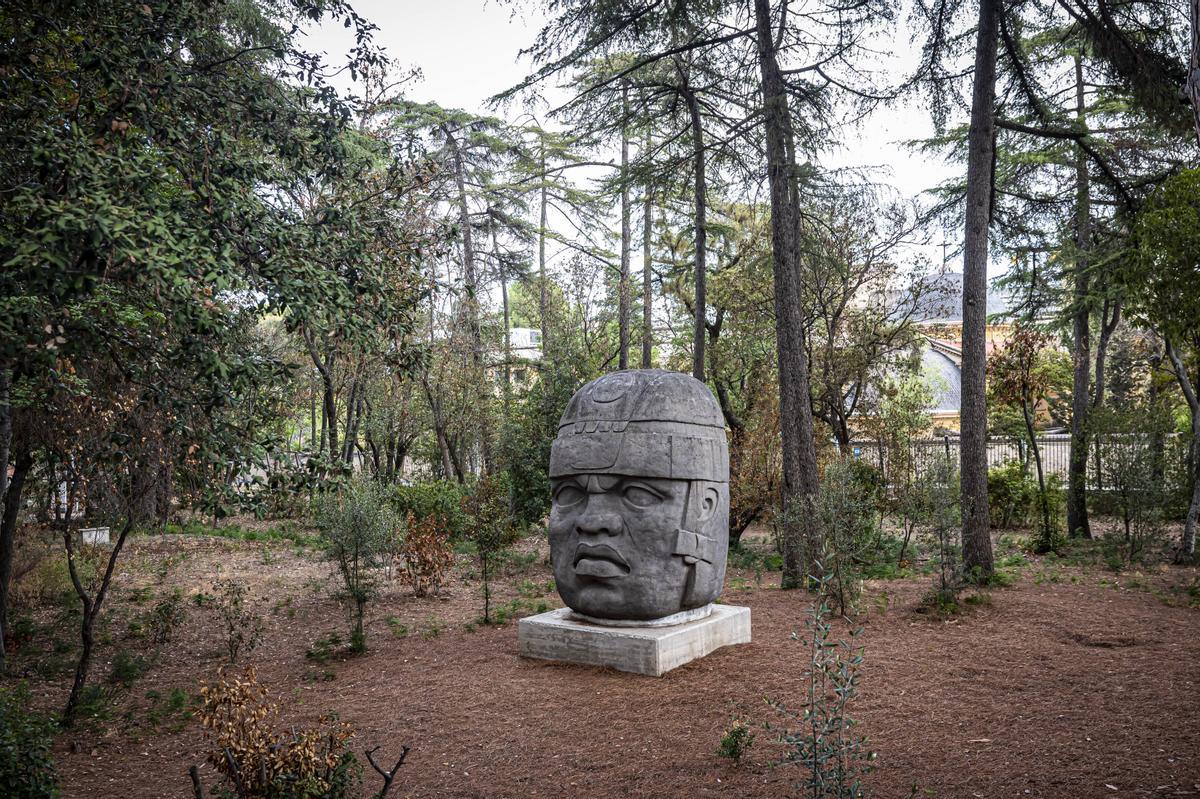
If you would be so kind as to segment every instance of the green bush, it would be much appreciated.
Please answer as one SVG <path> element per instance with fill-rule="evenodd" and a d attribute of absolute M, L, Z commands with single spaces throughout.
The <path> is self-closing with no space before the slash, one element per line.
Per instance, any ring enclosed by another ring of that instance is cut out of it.
<path fill-rule="evenodd" d="M 514 519 L 510 512 L 508 475 L 502 472 L 498 474 L 489 475 L 478 482 L 474 493 L 464 504 L 464 510 L 470 520 L 471 528 L 470 536 L 475 545 L 477 557 L 481 568 L 484 605 L 483 624 L 492 624 L 491 601 L 492 597 L 491 580 L 496 562 L 504 549 L 513 543 L 516 537 Z M 497 619 L 498 623 L 503 623 L 503 619 Z"/>
<path fill-rule="evenodd" d="M 417 522 L 432 517 L 440 519 L 445 529 L 456 539 L 464 538 L 469 533 L 469 520 L 462 509 L 462 501 L 472 493 L 472 486 L 444 480 L 427 482 L 406 486 L 395 486 L 392 495 L 392 505 L 401 519 L 410 514 Z"/>
<path fill-rule="evenodd" d="M 1038 482 L 1035 474 L 1024 469 L 1019 461 L 1013 460 L 991 468 L 988 473 L 988 491 L 989 513 L 993 527 L 1002 528 L 1038 526 L 1041 513 Z M 1065 494 L 1061 478 L 1056 474 L 1046 475 L 1046 490 L 1053 520 L 1059 515 L 1065 501 Z"/>
<path fill-rule="evenodd" d="M 854 612 L 861 592 L 862 566 L 869 554 L 877 548 L 880 532 L 874 501 L 874 488 L 862 478 L 867 474 L 856 460 L 844 458 L 831 462 L 826 468 L 812 510 L 820 530 L 823 549 L 815 556 L 821 585 L 838 614 L 844 616 Z"/>
<path fill-rule="evenodd" d="M 719 741 L 717 752 L 719 756 L 732 760 L 735 764 L 739 764 L 753 744 L 756 735 L 751 731 L 750 725 L 743 719 L 735 718 L 728 729 L 723 733 Z"/>
<path fill-rule="evenodd" d="M 560 356 L 543 362 L 539 378 L 531 387 L 523 402 L 515 403 L 502 424 L 498 452 L 501 468 L 508 474 L 512 509 L 517 526 L 524 527 L 539 524 L 549 513 L 551 495 L 548 468 L 551 445 L 557 433 L 560 416 L 576 390 L 593 375 L 587 371 L 584 359 Z"/>
<path fill-rule="evenodd" d="M 875 755 L 868 747 L 868 741 L 856 732 L 858 722 L 850 716 L 851 703 L 857 698 L 861 667 L 864 661 L 864 648 L 855 644 L 861 628 L 850 629 L 850 639 L 835 640 L 833 633 L 834 610 L 824 600 L 832 591 L 823 584 L 818 587 L 819 597 L 806 614 L 804 636 L 792 633 L 792 639 L 804 646 L 809 660 L 801 662 L 807 674 L 799 709 L 782 700 L 768 697 L 767 702 L 784 720 L 766 725 L 786 751 L 779 764 L 798 767 L 804 781 L 794 786 L 802 789 L 805 796 L 844 799 L 860 799 L 867 794 L 861 778 L 871 771 Z"/>
<path fill-rule="evenodd" d="M 854 485 L 859 495 L 869 499 L 873 502 L 877 500 L 881 494 L 884 486 L 884 475 L 877 466 L 862 458 L 847 458 L 838 462 L 840 469 L 844 469 L 847 475 L 847 479 Z"/>
<path fill-rule="evenodd" d="M 21 684 L 10 688 L 0 688 L 0 786 L 4 786 L 4 795 L 10 799 L 45 799 L 59 795 L 57 772 L 50 751 L 54 737 L 54 725 L 51 719 L 29 712 L 28 707 L 29 695 L 25 686 Z"/>
<path fill-rule="evenodd" d="M 347 596 L 354 608 L 354 625 L 351 635 L 351 649 L 356 652 L 365 651 L 364 613 L 366 604 L 377 595 L 382 570 L 400 550 L 402 530 L 401 519 L 389 504 L 383 490 L 378 483 L 367 479 L 354 479 L 336 494 L 324 494 L 315 506 L 315 522 L 326 542 L 326 553 L 336 566 L 345 586 Z"/>

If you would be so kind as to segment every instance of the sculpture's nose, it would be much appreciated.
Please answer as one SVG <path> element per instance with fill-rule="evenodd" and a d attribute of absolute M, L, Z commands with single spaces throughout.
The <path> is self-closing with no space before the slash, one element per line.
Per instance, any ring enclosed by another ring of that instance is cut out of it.
<path fill-rule="evenodd" d="M 619 535 L 623 528 L 622 516 L 611 507 L 611 498 L 603 493 L 589 493 L 587 505 L 584 511 L 579 517 L 576 524 L 576 530 L 581 535 L 604 536 L 612 536 Z"/>

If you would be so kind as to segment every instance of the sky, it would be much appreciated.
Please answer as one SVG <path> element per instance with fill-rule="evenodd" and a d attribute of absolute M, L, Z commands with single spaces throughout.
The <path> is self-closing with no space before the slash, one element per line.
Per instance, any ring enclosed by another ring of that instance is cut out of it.
<path fill-rule="evenodd" d="M 517 83 L 531 71 L 531 64 L 518 53 L 532 42 L 545 19 L 538 4 L 527 2 L 503 4 L 490 0 L 354 0 L 354 9 L 378 27 L 375 38 L 400 67 L 418 67 L 423 78 L 407 90 L 409 98 L 482 113 L 497 113 L 485 105 L 489 97 Z M 954 165 L 912 153 L 902 146 L 903 142 L 932 135 L 933 128 L 928 115 L 922 108 L 910 106 L 882 110 L 857 129 L 846 131 L 841 146 L 834 146 L 820 158 L 823 167 L 875 167 L 874 180 L 892 185 L 905 197 L 913 197 L 964 170 L 965 165 Z M 326 52 L 333 63 L 339 62 L 352 41 L 341 25 L 328 25 L 308 32 L 307 49 Z M 949 241 L 951 253 L 962 239 L 961 229 L 935 233 L 935 241 L 923 251 L 932 264 L 941 265 L 943 255 L 942 240 Z M 902 65 L 913 56 L 913 49 L 903 35 L 895 46 L 894 60 Z M 958 272 L 952 258 L 949 268 Z"/>

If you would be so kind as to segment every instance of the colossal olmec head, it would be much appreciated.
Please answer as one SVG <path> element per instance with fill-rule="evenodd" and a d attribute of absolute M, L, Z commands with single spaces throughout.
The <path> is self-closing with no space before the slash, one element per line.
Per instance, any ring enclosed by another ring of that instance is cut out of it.
<path fill-rule="evenodd" d="M 575 394 L 562 416 L 549 461 L 553 500 L 549 527 L 552 561 L 558 590 L 565 603 L 576 612 L 601 620 L 653 620 L 706 605 L 718 597 L 723 586 L 728 540 L 728 451 L 722 413 L 708 387 L 689 375 L 659 370 L 631 370 L 612 373 L 588 383 Z"/>

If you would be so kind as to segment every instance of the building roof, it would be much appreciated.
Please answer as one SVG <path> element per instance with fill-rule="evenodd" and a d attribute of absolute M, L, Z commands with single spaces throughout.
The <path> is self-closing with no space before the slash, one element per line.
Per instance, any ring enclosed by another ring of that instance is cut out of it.
<path fill-rule="evenodd" d="M 932 413 L 959 413 L 961 404 L 961 375 L 959 366 L 946 354 L 928 346 L 922 347 L 921 360 L 922 378 L 932 391 L 934 396 L 933 404 L 927 410 Z"/>
<path fill-rule="evenodd" d="M 951 272 L 929 278 L 934 288 L 922 296 L 918 302 L 913 317 L 915 321 L 930 323 L 956 323 L 962 320 L 963 274 Z M 1014 306 L 1013 298 L 1008 292 L 989 288 L 987 299 L 987 313 L 989 317 L 1007 312 Z"/>

